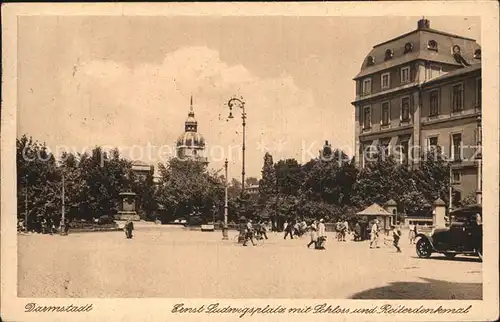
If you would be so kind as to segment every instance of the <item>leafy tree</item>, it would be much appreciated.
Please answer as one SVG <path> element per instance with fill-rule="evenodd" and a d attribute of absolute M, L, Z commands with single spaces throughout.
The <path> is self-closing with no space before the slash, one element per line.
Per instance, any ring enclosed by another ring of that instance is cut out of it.
<path fill-rule="evenodd" d="M 143 219 L 150 220 L 156 219 L 155 216 L 158 206 L 155 195 L 155 185 L 153 180 L 154 170 L 155 169 L 151 169 L 147 174 L 145 178 L 139 177 L 132 172 L 132 191 L 136 193 L 136 202 L 139 213 Z"/>
<path fill-rule="evenodd" d="M 312 160 L 307 163 L 301 168 L 304 175 L 304 180 L 301 189 L 308 199 L 326 202 L 330 204 L 341 205 L 346 205 L 350 204 L 352 191 L 356 178 L 356 170 L 343 151 L 335 150 L 328 159 L 323 158 Z"/>
<path fill-rule="evenodd" d="M 393 157 L 391 156 L 385 158 L 380 155 L 375 161 L 369 162 L 366 165 L 360 172 L 354 185 L 353 190 L 352 203 L 362 208 L 366 207 L 374 203 L 382 204 L 391 199 L 397 200 L 398 194 L 398 189 L 395 188 L 395 183 L 402 184 L 403 179 L 398 177 L 399 173 L 395 171 L 398 166 Z"/>
<path fill-rule="evenodd" d="M 228 198 L 232 199 L 237 198 L 241 195 L 242 186 L 241 182 L 234 178 L 233 177 L 230 183 L 229 182 L 228 191 Z"/>
<path fill-rule="evenodd" d="M 475 192 L 468 194 L 466 197 L 458 202 L 457 207 L 464 207 L 470 205 L 476 204 L 477 202 L 477 197 Z"/>
<path fill-rule="evenodd" d="M 81 193 L 79 203 L 79 211 L 81 216 L 85 219 L 97 218 L 104 215 L 114 214 L 118 210 L 121 201 L 119 194 L 126 190 L 131 190 L 131 162 L 120 157 L 119 153 L 117 149 L 110 151 L 110 153 L 103 151 L 101 147 L 95 147 L 90 154 L 82 154 L 80 158 L 80 179 L 82 180 Z"/>
<path fill-rule="evenodd" d="M 449 206 L 450 172 L 450 163 L 445 158 L 439 149 L 433 149 L 422 155 L 419 167 L 413 170 L 415 183 L 427 201 L 432 204 L 436 199 L 440 198 Z"/>
<path fill-rule="evenodd" d="M 55 216 L 53 220 L 57 221 L 57 214 L 61 212 L 58 206 L 59 190 L 56 160 L 52 154 L 50 154 L 45 144 L 42 144 L 25 135 L 20 138 L 16 139 L 17 175 L 18 217 L 23 218 L 27 212 L 28 218 L 28 223 L 33 222 L 37 216 Z M 28 202 L 26 206 L 26 198 Z"/>
<path fill-rule="evenodd" d="M 276 171 L 275 169 L 272 155 L 267 152 L 264 157 L 264 162 L 262 170 L 262 178 L 259 182 L 259 193 L 265 200 L 272 196 L 276 194 Z"/>
<path fill-rule="evenodd" d="M 301 166 L 295 159 L 287 159 L 285 160 L 281 160 L 275 164 L 275 168 L 277 189 L 278 192 L 284 194 L 298 196 L 304 177 Z"/>
<path fill-rule="evenodd" d="M 259 180 L 257 178 L 253 177 L 247 177 L 245 180 L 245 185 L 248 186 L 257 185 L 259 184 Z"/>
<path fill-rule="evenodd" d="M 224 197 L 224 183 L 221 177 L 207 171 L 206 166 L 199 162 L 187 160 L 172 159 L 166 166 L 160 166 L 160 173 L 161 177 L 157 193 L 158 202 L 166 208 L 166 215 L 170 218 L 164 218 L 164 220 L 173 219 L 180 216 L 188 217 L 195 214 L 200 215 L 205 221 L 212 220 L 214 209 L 221 209 L 222 201 Z"/>

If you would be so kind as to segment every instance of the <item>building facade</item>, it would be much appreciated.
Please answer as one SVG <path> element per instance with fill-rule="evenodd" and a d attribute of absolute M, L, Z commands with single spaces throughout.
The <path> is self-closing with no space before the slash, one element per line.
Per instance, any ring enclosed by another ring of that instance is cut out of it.
<path fill-rule="evenodd" d="M 198 131 L 198 124 L 195 118 L 195 115 L 193 107 L 193 98 L 191 97 L 190 105 L 190 109 L 187 120 L 185 122 L 185 130 L 183 134 L 179 137 L 176 143 L 176 155 L 178 159 L 183 160 L 200 161 L 198 162 L 209 163 L 205 155 L 205 140 L 202 135 Z"/>
<path fill-rule="evenodd" d="M 356 98 L 352 103 L 355 108 L 355 142 L 356 160 L 358 167 L 364 167 L 373 147 L 382 147 L 385 154 L 393 154 L 397 160 L 410 166 L 418 165 L 422 153 L 434 146 L 439 146 L 444 154 L 452 160 L 452 174 L 453 198 L 454 203 L 474 193 L 481 202 L 481 157 L 480 153 L 481 137 L 481 47 L 475 40 L 430 28 L 430 20 L 424 19 L 417 22 L 417 29 L 408 33 L 374 46 L 365 59 L 358 74 L 354 79 L 356 83 Z"/>
<path fill-rule="evenodd" d="M 136 180 L 144 181 L 147 180 L 148 176 L 153 174 L 154 172 L 154 166 L 143 162 L 139 160 L 137 160 L 132 162 L 132 166 L 131 168 L 135 175 Z"/>

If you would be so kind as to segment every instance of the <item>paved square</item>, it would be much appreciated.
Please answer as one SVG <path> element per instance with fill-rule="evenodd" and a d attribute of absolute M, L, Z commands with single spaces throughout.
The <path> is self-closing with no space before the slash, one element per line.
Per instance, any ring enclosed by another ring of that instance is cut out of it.
<path fill-rule="evenodd" d="M 440 255 L 435 255 L 429 259 L 417 259 L 414 249 L 403 236 L 402 243 L 403 253 L 396 253 L 394 248 L 382 244 L 380 249 L 369 249 L 367 242 L 336 242 L 333 232 L 328 234 L 327 249 L 322 251 L 306 248 L 309 236 L 292 240 L 283 240 L 283 235 L 270 233 L 270 239 L 260 246 L 241 247 L 234 240 L 235 232 L 230 232 L 230 240 L 222 241 L 220 232 L 187 231 L 179 227 L 154 226 L 137 229 L 133 240 L 127 240 L 122 232 L 86 233 L 76 233 L 65 236 L 33 235 L 19 235 L 18 294 L 22 297 L 165 297 L 188 298 L 306 298 L 413 299 L 482 299 L 482 264 L 473 257 L 458 257 L 451 261 Z"/>

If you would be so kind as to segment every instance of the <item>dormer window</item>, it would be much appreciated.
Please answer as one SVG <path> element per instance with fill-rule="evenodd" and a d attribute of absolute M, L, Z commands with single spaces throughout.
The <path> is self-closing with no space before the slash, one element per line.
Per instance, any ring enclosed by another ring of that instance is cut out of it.
<path fill-rule="evenodd" d="M 435 40 L 431 40 L 429 41 L 427 46 L 428 50 L 436 51 L 437 53 L 438 49 L 438 45 L 436 41 Z"/>
<path fill-rule="evenodd" d="M 374 65 L 375 61 L 373 57 L 372 56 L 368 56 L 367 58 L 367 62 L 366 64 L 367 66 L 371 66 Z"/>
<path fill-rule="evenodd" d="M 474 52 L 474 58 L 477 59 L 481 59 L 481 49 L 476 49 Z"/>
<path fill-rule="evenodd" d="M 404 50 L 404 54 L 406 54 L 413 51 L 413 43 L 409 42 L 405 44 Z"/>
<path fill-rule="evenodd" d="M 394 53 L 392 49 L 387 49 L 385 53 L 385 60 L 388 60 L 393 58 Z"/>

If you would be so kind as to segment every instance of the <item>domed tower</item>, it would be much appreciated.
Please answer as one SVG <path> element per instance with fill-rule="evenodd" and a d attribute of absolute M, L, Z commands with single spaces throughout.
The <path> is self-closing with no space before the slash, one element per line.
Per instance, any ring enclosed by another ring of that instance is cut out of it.
<path fill-rule="evenodd" d="M 197 126 L 198 126 L 193 108 L 193 99 L 191 95 L 190 106 L 190 110 L 188 114 L 188 117 L 185 123 L 185 131 L 178 139 L 176 143 L 176 152 L 178 158 L 182 160 L 189 160 L 198 161 L 202 162 L 207 163 L 207 159 L 204 155 L 205 149 L 205 140 L 201 134 L 197 132 Z"/>

